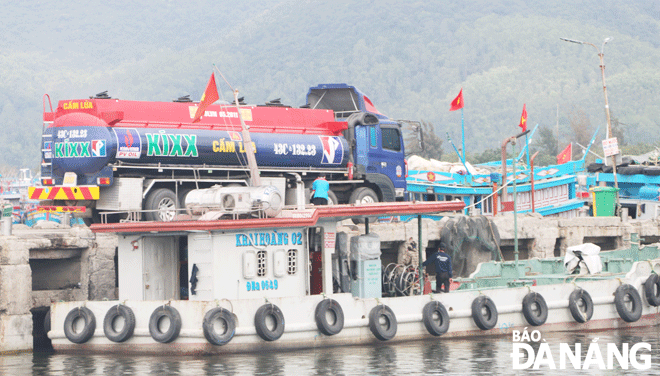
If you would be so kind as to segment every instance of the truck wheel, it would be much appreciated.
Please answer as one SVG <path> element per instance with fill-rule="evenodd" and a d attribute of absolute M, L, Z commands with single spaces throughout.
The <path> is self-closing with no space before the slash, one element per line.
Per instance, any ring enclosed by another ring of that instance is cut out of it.
<path fill-rule="evenodd" d="M 181 209 L 185 209 L 185 199 L 188 193 L 194 189 L 182 188 L 178 190 L 178 196 L 179 208 Z"/>
<path fill-rule="evenodd" d="M 337 197 L 333 191 L 329 190 L 328 193 L 328 205 L 335 205 L 339 204 Z"/>
<path fill-rule="evenodd" d="M 349 199 L 349 203 L 358 205 L 363 204 L 368 204 L 375 203 L 379 202 L 378 196 L 371 188 L 365 187 L 361 187 L 354 190 Z M 366 223 L 365 222 L 364 218 L 353 218 L 352 220 L 354 224 Z M 378 217 L 369 217 L 370 221 L 375 221 Z"/>
<path fill-rule="evenodd" d="M 157 189 L 149 193 L 145 202 L 145 209 L 147 212 L 145 216 L 148 221 L 172 221 L 176 217 L 177 197 L 174 192 L 166 188 L 160 188 L 162 189 Z"/>
<path fill-rule="evenodd" d="M 362 187 L 356 189 L 351 195 L 349 199 L 349 204 L 366 204 L 375 203 L 379 202 L 378 195 L 370 188 L 366 187 Z"/>

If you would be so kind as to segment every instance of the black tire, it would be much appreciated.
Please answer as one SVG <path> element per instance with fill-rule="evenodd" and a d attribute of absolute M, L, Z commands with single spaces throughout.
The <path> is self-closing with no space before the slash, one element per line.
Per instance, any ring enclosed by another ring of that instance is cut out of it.
<path fill-rule="evenodd" d="M 548 316 L 548 308 L 545 299 L 539 293 L 535 292 L 529 292 L 524 298 L 522 302 L 522 311 L 525 318 L 529 324 L 535 326 L 539 326 L 543 325 L 546 321 Z"/>
<path fill-rule="evenodd" d="M 214 345 L 221 346 L 226 344 L 231 341 L 231 340 L 235 334 L 236 326 L 236 320 L 233 314 L 226 309 L 217 307 L 207 312 L 203 320 L 203 333 L 208 342 Z M 223 331 L 221 332 L 216 331 L 216 322 L 221 322 Z"/>
<path fill-rule="evenodd" d="M 587 171 L 590 172 L 598 172 L 602 170 L 602 167 L 605 165 L 602 163 L 592 163 L 587 166 Z"/>
<path fill-rule="evenodd" d="M 609 165 L 605 165 L 602 167 L 602 171 L 605 173 L 612 173 L 613 171 L 613 167 L 611 165 L 607 166 Z"/>
<path fill-rule="evenodd" d="M 180 209 L 184 209 L 186 208 L 185 203 L 185 199 L 188 193 L 194 189 L 185 188 L 181 188 L 179 189 L 178 190 L 178 208 Z"/>
<path fill-rule="evenodd" d="M 133 336 L 136 323 L 135 316 L 131 308 L 125 305 L 115 305 L 109 309 L 104 318 L 104 334 L 111 341 L 119 343 L 127 340 Z M 123 326 L 120 331 L 115 330 L 115 320 L 120 317 L 125 321 Z"/>
<path fill-rule="evenodd" d="M 85 307 L 79 307 L 71 310 L 65 318 L 64 329 L 65 336 L 73 343 L 81 344 L 87 342 L 94 334 L 96 327 L 95 317 L 92 311 Z M 76 321 L 81 318 L 84 322 L 83 328 L 78 333 L 75 328 Z"/>
<path fill-rule="evenodd" d="M 255 317 L 255 327 L 258 335 L 263 339 L 267 341 L 274 341 L 280 338 L 284 332 L 285 326 L 285 322 L 284 317 L 280 309 L 276 305 L 270 304 L 265 304 L 257 310 Z M 274 327 L 271 329 L 266 321 L 270 317 L 273 321 Z"/>
<path fill-rule="evenodd" d="M 375 203 L 379 202 L 378 196 L 371 188 L 365 187 L 359 187 L 352 192 L 349 198 L 349 204 L 354 204 L 358 205 L 365 204 Z M 364 218 L 355 218 L 351 220 L 356 224 L 365 223 Z M 374 219 L 377 217 L 371 218 L 368 219 Z"/>
<path fill-rule="evenodd" d="M 386 341 L 392 339 L 396 335 L 397 329 L 397 322 L 396 317 L 392 310 L 387 305 L 378 305 L 371 310 L 369 314 L 369 327 L 374 336 L 381 341 Z"/>
<path fill-rule="evenodd" d="M 328 193 L 328 204 L 326 205 L 335 205 L 339 204 L 338 198 L 337 197 L 335 193 L 331 190 L 329 190 Z"/>
<path fill-rule="evenodd" d="M 176 210 L 178 202 L 178 198 L 172 190 L 165 188 L 160 188 L 152 191 L 148 194 L 143 208 L 146 210 L 145 217 L 147 221 L 163 221 L 165 222 L 174 220 L 177 214 Z"/>
<path fill-rule="evenodd" d="M 615 305 L 620 317 L 627 322 L 634 322 L 640 319 L 642 314 L 642 304 L 641 297 L 637 290 L 631 285 L 625 284 L 620 286 L 619 286 L 615 292 Z M 632 303 L 632 307 L 628 307 L 628 303 Z M 629 301 L 625 301 L 627 297 Z"/>
<path fill-rule="evenodd" d="M 580 288 L 577 288 L 570 294 L 569 299 L 569 308 L 572 316 L 576 322 L 581 323 L 585 323 L 590 320 L 593 315 L 594 309 L 594 305 L 592 299 L 590 295 L 587 291 Z"/>
<path fill-rule="evenodd" d="M 360 187 L 353 191 L 354 192 L 350 195 L 349 202 L 351 204 L 358 204 L 356 205 L 374 203 L 380 202 L 378 196 L 371 188 L 367 187 Z"/>
<path fill-rule="evenodd" d="M 617 169 L 618 167 L 619 166 L 627 166 L 634 162 L 633 161 L 631 157 L 631 156 L 626 155 L 621 157 L 621 162 L 617 164 Z"/>
<path fill-rule="evenodd" d="M 644 166 L 638 165 L 631 165 L 629 166 L 617 167 L 617 173 L 619 173 L 623 175 L 631 175 L 642 174 L 644 170 Z"/>
<path fill-rule="evenodd" d="M 482 295 L 474 300 L 471 308 L 473 320 L 478 327 L 483 330 L 488 330 L 494 328 L 497 323 L 498 317 L 498 313 L 495 304 L 488 296 Z"/>
<path fill-rule="evenodd" d="M 154 340 L 161 343 L 169 343 L 175 340 L 178 336 L 180 332 L 182 324 L 181 316 L 177 310 L 170 306 L 160 306 L 155 309 L 150 318 L 149 323 L 149 332 Z M 168 318 L 170 323 L 166 331 L 162 331 L 160 327 L 160 321 L 164 318 Z"/>
<path fill-rule="evenodd" d="M 317 306 L 315 312 L 315 319 L 318 329 L 324 334 L 330 336 L 340 333 L 344 325 L 344 315 L 343 310 L 338 302 L 332 299 L 323 299 Z"/>
<path fill-rule="evenodd" d="M 642 172 L 645 175 L 652 176 L 656 176 L 660 175 L 660 166 L 648 166 L 644 168 Z"/>
<path fill-rule="evenodd" d="M 51 328 L 51 319 L 50 308 L 48 308 L 45 315 L 43 324 L 46 335 L 50 332 Z"/>
<path fill-rule="evenodd" d="M 436 337 L 444 334 L 448 331 L 450 322 L 447 310 L 441 302 L 437 301 L 433 301 L 426 304 L 423 309 L 423 322 L 428 332 Z"/>
<path fill-rule="evenodd" d="M 655 307 L 660 306 L 660 277 L 656 274 L 651 274 L 647 279 L 644 284 L 644 288 L 645 294 L 646 299 L 650 305 Z"/>

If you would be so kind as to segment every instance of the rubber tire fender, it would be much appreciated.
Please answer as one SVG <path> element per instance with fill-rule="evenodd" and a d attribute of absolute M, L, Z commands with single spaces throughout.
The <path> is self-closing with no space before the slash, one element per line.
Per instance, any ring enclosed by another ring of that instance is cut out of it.
<path fill-rule="evenodd" d="M 103 327 L 105 336 L 110 340 L 117 343 L 123 342 L 131 338 L 134 332 L 136 321 L 134 313 L 132 309 L 125 305 L 121 304 L 113 306 L 109 309 L 104 318 L 104 323 Z M 119 331 L 115 331 L 113 324 L 114 320 L 121 316 L 124 320 L 124 327 Z"/>
<path fill-rule="evenodd" d="M 166 305 L 156 307 L 151 316 L 149 322 L 149 332 L 154 340 L 161 343 L 169 343 L 175 340 L 178 336 L 180 332 L 182 324 L 181 316 L 176 308 Z M 163 333 L 158 326 L 159 321 L 165 317 L 169 318 L 170 324 L 168 330 Z"/>
<path fill-rule="evenodd" d="M 381 341 L 386 341 L 392 339 L 396 335 L 397 329 L 397 322 L 395 314 L 388 305 L 378 305 L 372 309 L 369 314 L 369 327 L 374 336 Z M 384 317 L 386 321 L 386 325 L 382 325 L 380 321 L 381 317 Z"/>
<path fill-rule="evenodd" d="M 593 315 L 594 310 L 594 306 L 593 301 L 589 293 L 585 290 L 581 288 L 577 288 L 570 294 L 569 299 L 569 309 L 574 320 L 579 323 L 585 323 L 591 319 Z M 586 308 L 586 312 L 582 312 L 578 304 L 581 300 Z"/>
<path fill-rule="evenodd" d="M 660 175 L 660 166 L 648 166 L 644 168 L 642 172 L 645 175 L 652 176 L 656 176 Z"/>
<path fill-rule="evenodd" d="M 642 303 L 640 294 L 631 284 L 624 284 L 619 286 L 615 292 L 615 300 L 614 300 L 617 311 L 620 317 L 627 322 L 634 322 L 640 319 L 642 314 Z M 632 309 L 628 308 L 624 300 L 626 296 L 629 296 L 632 303 Z"/>
<path fill-rule="evenodd" d="M 236 320 L 233 314 L 224 308 L 217 307 L 210 310 L 205 314 L 203 321 L 203 333 L 208 342 L 214 345 L 221 346 L 227 344 L 234 337 L 236 328 Z M 226 331 L 219 335 L 214 329 L 214 322 L 217 320 L 223 320 L 226 326 Z"/>
<path fill-rule="evenodd" d="M 79 344 L 87 342 L 94 334 L 96 327 L 96 322 L 95 317 L 92 311 L 86 307 L 79 307 L 71 310 L 67 315 L 64 322 L 64 331 L 65 335 L 71 342 Z M 74 327 L 74 322 L 80 318 L 84 319 L 84 325 L 82 330 L 78 333 L 75 332 Z"/>
<path fill-rule="evenodd" d="M 442 303 L 438 301 L 431 301 L 425 305 L 422 312 L 423 314 L 423 322 L 426 328 L 429 333 L 435 336 L 440 336 L 446 333 L 449 329 L 450 321 L 448 313 L 446 309 Z M 440 323 L 436 322 L 436 320 L 432 317 L 435 312 L 438 316 Z"/>
<path fill-rule="evenodd" d="M 284 332 L 285 324 L 284 316 L 278 306 L 269 303 L 261 306 L 256 312 L 254 320 L 256 330 L 258 335 L 263 339 L 267 341 L 274 341 L 280 338 Z M 271 316 L 275 322 L 275 328 L 271 330 L 266 323 L 267 316 Z"/>
<path fill-rule="evenodd" d="M 644 284 L 644 288 L 645 294 L 646 299 L 650 305 L 655 307 L 660 306 L 660 277 L 656 274 L 651 274 L 647 279 Z"/>
<path fill-rule="evenodd" d="M 485 295 L 481 295 L 474 299 L 471 306 L 472 316 L 473 320 L 478 327 L 483 330 L 488 330 L 494 328 L 497 323 L 498 318 L 498 314 L 497 309 L 492 299 Z M 486 314 L 482 311 L 485 309 L 487 310 Z"/>
<path fill-rule="evenodd" d="M 536 292 L 529 292 L 524 298 L 522 302 L 522 311 L 525 318 L 529 324 L 535 326 L 539 326 L 543 325 L 546 321 L 548 316 L 548 307 L 546 302 L 542 295 Z M 538 313 L 533 310 L 535 304 L 539 309 Z"/>
<path fill-rule="evenodd" d="M 340 333 L 344 326 L 344 314 L 340 304 L 336 301 L 332 299 L 324 299 L 316 305 L 315 316 L 316 325 L 323 334 L 330 336 Z M 327 312 L 331 311 L 335 318 L 335 322 L 331 323 L 328 321 Z"/>
<path fill-rule="evenodd" d="M 49 331 L 50 333 L 51 327 L 51 311 L 49 307 L 45 315 L 43 325 L 45 333 L 48 334 Z"/>
<path fill-rule="evenodd" d="M 617 167 L 617 173 L 619 173 L 623 175 L 630 175 L 643 174 L 643 173 L 645 166 L 639 165 L 631 165 L 622 167 L 621 168 Z"/>

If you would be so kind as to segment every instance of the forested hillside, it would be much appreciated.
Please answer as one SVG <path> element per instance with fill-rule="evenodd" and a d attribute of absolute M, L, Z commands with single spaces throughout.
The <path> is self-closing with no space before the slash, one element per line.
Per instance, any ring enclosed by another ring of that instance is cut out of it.
<path fill-rule="evenodd" d="M 38 170 L 43 96 L 47 92 L 55 105 L 60 99 L 83 98 L 108 89 L 113 98 L 168 101 L 188 93 L 197 101 L 215 64 L 250 103 L 262 103 L 275 97 L 290 105 L 302 105 L 308 88 L 319 83 L 345 82 L 359 86 L 382 112 L 396 119 L 423 120 L 433 125 L 440 140 L 449 132 L 460 143 L 461 112 L 448 112 L 450 102 L 463 87 L 465 106 L 466 149 L 473 155 L 499 146 L 503 138 L 515 134 L 522 107 L 526 104 L 530 126 L 540 123 L 553 138 L 559 122 L 559 143 L 563 145 L 576 138 L 570 119 L 581 118 L 580 125 L 590 135 L 600 125 L 602 139 L 605 127 L 604 100 L 597 52 L 592 46 L 562 42 L 560 37 L 584 40 L 600 47 L 607 36 L 612 38 L 604 48 L 609 106 L 627 143 L 654 143 L 660 138 L 660 1 L 638 0 L 623 2 L 608 0 L 572 1 L 487 1 L 453 2 L 430 0 L 417 2 L 348 0 L 334 1 L 299 0 L 222 2 L 133 1 L 119 5 L 108 1 L 61 1 L 42 1 L 38 7 L 26 2 L 4 2 L 0 30 L 0 167 L 29 167 Z M 220 85 L 226 98 L 230 96 L 227 86 Z M 445 154 L 452 149 L 444 142 Z"/>

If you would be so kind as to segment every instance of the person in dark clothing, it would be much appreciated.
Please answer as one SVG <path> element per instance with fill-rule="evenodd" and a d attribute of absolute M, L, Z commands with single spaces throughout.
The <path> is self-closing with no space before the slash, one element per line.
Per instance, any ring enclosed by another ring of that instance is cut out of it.
<path fill-rule="evenodd" d="M 434 262 L 436 274 L 436 288 L 435 292 L 449 292 L 449 287 L 453 277 L 452 270 L 452 266 L 451 259 L 449 255 L 443 251 L 442 247 L 440 247 L 437 252 L 433 253 L 423 264 L 423 266 L 426 266 L 432 262 Z M 441 289 L 441 286 L 444 286 L 444 289 Z"/>

